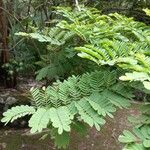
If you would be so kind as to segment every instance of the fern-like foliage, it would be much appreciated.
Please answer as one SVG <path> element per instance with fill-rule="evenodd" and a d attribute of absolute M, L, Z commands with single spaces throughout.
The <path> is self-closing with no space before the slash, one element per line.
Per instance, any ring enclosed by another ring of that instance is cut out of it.
<path fill-rule="evenodd" d="M 122 135 L 119 136 L 119 141 L 126 144 L 125 148 L 123 149 L 128 150 L 134 150 L 138 149 L 141 150 L 145 150 L 150 149 L 150 131 L 149 133 L 150 129 L 150 104 L 148 103 L 144 105 L 141 108 L 142 115 L 137 118 L 134 117 L 130 117 L 129 120 L 130 121 L 133 123 L 134 123 L 135 127 L 134 127 L 132 132 L 125 130 Z"/>
<path fill-rule="evenodd" d="M 85 13 L 86 9 L 84 7 L 80 13 L 75 13 L 68 9 L 64 12 L 59 9 L 59 10 L 69 21 L 67 20 L 60 22 L 57 26 L 70 32 L 72 32 L 82 39 L 84 45 L 76 46 L 74 50 L 77 50 L 79 56 L 83 58 L 88 59 L 94 62 L 99 65 L 107 65 L 119 67 L 129 72 L 119 78 L 122 80 L 129 81 L 142 81 L 145 88 L 150 89 L 150 59 L 149 55 L 150 43 L 150 27 L 142 23 L 133 20 L 132 18 L 128 18 L 124 16 L 120 15 L 116 13 L 115 14 L 103 15 L 98 11 L 94 10 L 87 10 L 91 12 Z M 69 20 L 68 17 L 71 15 L 73 17 Z M 149 10 L 145 9 L 146 13 L 148 14 Z M 79 19 L 85 17 L 86 15 L 86 19 Z"/>
<path fill-rule="evenodd" d="M 57 14 L 62 16 L 62 17 L 59 23 L 57 23 L 55 27 L 47 28 L 42 31 L 35 30 L 37 32 L 29 33 L 20 32 L 16 35 L 39 40 L 38 41 L 47 43 L 50 50 L 51 57 L 45 60 L 44 65 L 42 69 L 37 72 L 37 79 L 40 80 L 47 77 L 51 78 L 57 75 L 63 74 L 63 72 L 57 70 L 64 70 L 65 66 L 64 64 L 68 64 L 66 68 L 69 68 L 68 59 L 62 59 L 67 56 L 59 57 L 62 61 L 58 61 L 58 52 L 55 57 L 53 53 L 60 50 L 64 51 L 69 48 L 69 52 L 72 53 L 73 49 L 77 51 L 79 57 L 88 59 L 95 62 L 99 65 L 112 65 L 129 64 L 134 65 L 135 61 L 133 59 L 131 55 L 134 53 L 148 50 L 150 46 L 149 47 L 150 42 L 149 37 L 150 29 L 145 24 L 138 22 L 134 21 L 132 18 L 128 18 L 122 15 L 116 13 L 107 15 L 100 14 L 102 13 L 96 9 L 92 8 L 81 8 L 81 11 L 73 10 L 69 8 L 58 7 L 56 13 Z M 46 54 L 46 58 L 48 57 Z M 52 59 L 55 58 L 55 60 Z"/>
<path fill-rule="evenodd" d="M 147 89 L 150 89 L 150 59 L 149 55 L 150 43 L 150 30 L 149 26 L 148 26 L 143 23 L 135 21 L 131 18 L 128 18 L 124 16 L 120 15 L 116 13 L 107 15 L 102 15 L 101 12 L 97 11 L 93 9 L 89 9 L 83 8 L 80 13 L 73 12 L 69 9 L 61 11 L 59 7 L 57 12 L 62 12 L 62 15 L 69 20 L 64 20 L 57 25 L 58 26 L 63 29 L 68 30 L 68 32 L 72 32 L 83 40 L 83 45 L 77 46 L 74 48 L 78 51 L 78 56 L 88 59 L 96 63 L 101 66 L 102 65 L 107 65 L 119 67 L 125 70 L 128 70 L 128 73 L 125 74 L 125 76 L 120 77 L 121 80 L 142 81 L 144 85 Z M 149 10 L 145 9 L 145 13 L 149 14 Z M 71 19 L 67 18 L 71 16 Z M 87 14 L 86 12 L 87 9 Z"/>
<path fill-rule="evenodd" d="M 125 84 L 119 83 L 118 84 L 117 77 L 117 72 L 115 71 L 110 71 L 107 70 L 103 71 L 97 71 L 90 73 L 86 73 L 81 76 L 75 76 L 69 77 L 68 80 L 63 81 L 65 82 L 57 82 L 53 84 L 58 86 L 49 86 L 46 88 L 40 89 L 36 88 L 32 88 L 31 90 L 31 94 L 33 98 L 33 102 L 37 102 L 34 104 L 38 107 L 53 107 L 57 108 L 62 105 L 68 105 L 74 101 L 78 101 L 87 96 L 89 96 L 94 93 L 100 93 L 105 96 L 111 97 L 113 94 L 112 98 L 118 95 L 122 95 L 122 98 L 127 98 L 125 97 L 131 98 L 133 97 L 132 92 L 132 90 L 126 88 Z M 116 103 L 118 98 L 114 98 L 113 102 L 120 107 L 121 107 L 121 102 L 120 104 Z M 124 89 L 128 90 L 128 94 L 123 94 Z M 115 89 L 115 85 L 120 87 L 119 88 L 118 90 Z"/>
<path fill-rule="evenodd" d="M 112 71 L 106 69 L 84 74 L 81 76 L 72 76 L 62 82 L 58 81 L 53 85 L 46 88 L 38 89 L 40 88 L 33 88 L 30 90 L 32 99 L 32 103 L 35 107 L 35 111 L 29 120 L 29 124 L 32 133 L 39 132 L 48 127 L 51 131 L 50 133 L 55 142 L 60 147 L 65 147 L 69 140 L 69 133 L 71 130 L 73 125 L 77 124 L 78 122 L 87 124 L 91 127 L 95 127 L 98 131 L 105 123 L 105 117 L 108 116 L 112 118 L 117 107 L 122 108 L 126 108 L 130 105 L 129 101 L 133 96 L 132 88 L 126 86 L 126 84 L 118 81 L 118 72 L 115 70 Z M 80 40 L 80 45 L 74 45 L 75 49 L 79 52 L 79 56 L 86 58 L 95 62 L 99 65 L 113 65 L 130 71 L 143 72 L 149 76 L 149 54 L 148 50 L 150 46 L 149 43 L 150 42 L 149 37 L 150 29 L 145 24 L 134 21 L 130 18 L 117 14 L 103 15 L 95 9 L 82 8 L 80 12 L 71 10 L 70 8 L 58 8 L 58 13 L 63 15 L 64 20 L 57 24 L 57 27 L 50 30 L 51 34 L 47 35 L 31 33 L 27 34 L 19 33 L 23 36 L 31 37 L 42 42 L 48 42 L 52 45 L 56 45 L 59 46 L 64 44 L 68 40 L 68 36 L 70 40 L 72 35 L 77 36 Z M 1 121 L 6 122 L 13 120 L 19 117 L 14 114 L 18 114 L 18 110 L 16 108 L 10 116 L 8 112 L 4 113 L 4 119 Z M 126 130 L 123 137 L 120 138 L 124 140 L 127 135 L 131 137 L 126 141 L 129 143 L 135 143 L 135 136 Z M 148 135 L 144 135 L 145 141 L 143 145 L 148 147 L 149 137 Z M 150 81 L 145 77 L 143 81 Z M 142 125 L 140 129 L 143 133 Z M 142 146 L 138 144 L 138 148 Z M 142 80 L 143 76 L 139 79 Z M 148 83 L 144 83 L 148 86 Z M 138 76 L 136 80 L 138 80 Z"/>
<path fill-rule="evenodd" d="M 31 33 L 20 32 L 16 33 L 16 35 L 24 37 L 38 40 L 40 42 L 45 42 L 50 43 L 50 44 L 59 46 L 65 44 L 65 42 L 73 36 L 72 32 L 69 32 L 61 30 L 62 29 L 58 27 L 54 27 L 50 29 L 46 29 L 45 27 L 45 30 L 41 31 L 39 31 Z"/>
<path fill-rule="evenodd" d="M 73 76 L 69 78 L 63 82 L 57 81 L 54 85 L 46 87 L 41 88 L 43 89 L 33 88 L 30 90 L 32 99 L 32 103 L 35 108 L 27 106 L 18 106 L 11 109 L 4 113 L 4 117 L 2 121 L 7 123 L 27 114 L 33 114 L 29 121 L 29 126 L 31 129 L 31 133 L 40 132 L 45 128 L 49 128 L 56 131 L 52 133 L 52 137 L 57 141 L 55 142 L 59 144 L 58 140 L 63 138 L 63 135 L 68 137 L 68 132 L 70 132 L 72 127 L 78 122 L 83 122 L 87 124 L 92 127 L 94 126 L 99 132 L 101 126 L 105 124 L 105 117 L 108 116 L 112 118 L 115 111 L 117 107 L 122 108 L 127 108 L 130 104 L 128 100 L 132 98 L 132 89 L 128 89 L 128 91 L 125 95 L 119 93 L 123 93 L 124 90 L 127 90 L 125 84 L 118 82 L 117 77 L 117 71 L 112 71 L 106 70 L 104 71 L 97 71 L 89 73 L 84 74 L 81 76 Z M 62 144 L 66 144 L 69 142 L 64 142 L 57 146 L 62 147 L 66 146 Z M 118 86 L 122 88 L 115 91 L 114 88 Z M 53 137 L 55 133 L 56 137 Z"/>
<path fill-rule="evenodd" d="M 145 150 L 150 149 L 150 103 L 145 103 L 141 108 L 141 115 L 137 118 L 133 117 L 129 117 L 129 121 L 133 123 L 134 123 L 135 127 L 133 128 L 132 132 L 125 130 L 122 135 L 119 136 L 119 141 L 125 144 L 124 150 L 137 150 L 137 149 L 141 150 Z M 128 65 L 128 64 L 121 66 L 134 70 L 136 70 L 136 73 L 135 71 L 131 73 L 126 73 L 125 76 L 121 76 L 120 79 L 123 80 L 128 81 L 126 80 L 135 81 L 141 81 L 143 84 L 146 90 L 143 91 L 146 93 L 148 93 L 150 89 L 150 77 L 149 72 L 150 74 L 150 67 L 149 69 L 150 62 L 149 53 L 146 51 L 144 51 L 144 54 L 139 53 L 135 54 L 134 55 L 133 57 L 136 62 L 136 63 L 133 68 L 133 65 Z M 144 9 L 148 16 L 149 15 L 150 15 L 148 9 Z"/>
<path fill-rule="evenodd" d="M 36 111 L 34 107 L 30 106 L 25 105 L 27 106 L 21 105 L 22 106 L 17 106 L 10 109 L 6 112 L 3 113 L 3 117 L 4 116 L 2 120 L 0 121 L 3 122 L 6 124 L 9 122 L 13 122 L 13 121 L 26 115 L 30 115 L 35 113 L 35 111 Z"/>
<path fill-rule="evenodd" d="M 56 27 L 46 28 L 46 27 L 42 30 L 34 29 L 36 30 L 30 33 L 20 32 L 15 34 L 29 40 L 35 40 L 37 44 L 42 45 L 43 45 L 43 49 L 38 51 L 40 55 L 39 58 L 40 58 L 35 64 L 41 68 L 37 71 L 36 72 L 36 78 L 37 80 L 48 79 L 52 79 L 57 78 L 66 74 L 66 72 L 70 72 L 74 63 L 72 63 L 69 59 L 67 55 L 72 54 L 73 52 L 73 56 L 69 55 L 71 59 L 74 55 L 73 51 L 68 53 L 67 50 L 68 49 L 70 50 L 71 45 L 73 44 L 71 40 L 73 37 L 74 33 L 63 30 L 59 27 L 55 26 Z"/>

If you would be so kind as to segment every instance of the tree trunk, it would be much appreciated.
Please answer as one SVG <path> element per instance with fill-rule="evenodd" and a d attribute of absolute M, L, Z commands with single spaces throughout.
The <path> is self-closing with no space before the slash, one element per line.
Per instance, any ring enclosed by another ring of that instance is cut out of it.
<path fill-rule="evenodd" d="M 1 66 L 9 61 L 9 53 L 8 46 L 7 37 L 8 37 L 7 33 L 8 35 L 7 30 L 8 32 L 7 27 L 7 22 L 6 15 L 4 11 L 4 5 L 3 0 L 0 0 L 0 48 L 1 56 L 0 65 L 1 63 L 0 70 L 0 75 L 1 77 L 4 85 L 7 86 L 8 84 L 7 78 L 8 76 L 7 72 L 2 68 L 1 67 Z"/>
<path fill-rule="evenodd" d="M 3 2 L 4 1 L 0 0 L 0 27 L 1 41 L 1 50 L 2 48 L 1 55 L 1 63 L 4 64 L 2 63 L 7 63 L 9 59 L 9 54 L 7 40 L 7 21 L 5 13 L 2 8 L 4 8 Z"/>

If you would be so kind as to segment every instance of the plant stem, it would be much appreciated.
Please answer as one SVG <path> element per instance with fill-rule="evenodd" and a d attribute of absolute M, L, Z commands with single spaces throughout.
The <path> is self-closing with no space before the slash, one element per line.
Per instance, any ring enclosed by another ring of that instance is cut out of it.
<path fill-rule="evenodd" d="M 78 0 L 75 0 L 75 4 L 78 10 L 81 11 L 81 8 L 80 8 Z"/>

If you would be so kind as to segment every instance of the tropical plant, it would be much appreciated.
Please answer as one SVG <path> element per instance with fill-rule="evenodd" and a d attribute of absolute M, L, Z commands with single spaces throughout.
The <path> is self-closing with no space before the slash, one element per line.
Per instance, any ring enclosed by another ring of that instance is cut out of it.
<path fill-rule="evenodd" d="M 69 143 L 69 137 L 71 129 L 77 128 L 77 126 L 82 126 L 87 123 L 90 127 L 94 127 L 98 130 L 100 130 L 101 126 L 105 124 L 105 116 L 113 117 L 113 113 L 116 111 L 116 107 L 123 108 L 127 108 L 130 104 L 129 100 L 130 100 L 134 97 L 133 92 L 133 86 L 130 86 L 125 82 L 118 80 L 120 76 L 122 76 L 124 72 L 134 73 L 134 71 L 149 75 L 149 55 L 148 51 L 149 47 L 149 35 L 150 31 L 149 27 L 142 23 L 137 22 L 130 18 L 117 14 L 103 15 L 97 10 L 93 8 L 88 8 L 80 7 L 80 10 L 76 9 L 57 7 L 57 13 L 63 16 L 62 21 L 56 24 L 56 28 L 52 28 L 50 32 L 54 29 L 59 29 L 59 33 L 54 36 L 47 35 L 42 33 L 24 33 L 20 32 L 18 35 L 36 39 L 42 42 L 50 42 L 50 49 L 53 46 L 62 46 L 69 41 L 64 38 L 66 34 L 70 36 L 69 37 L 72 41 L 72 35 L 79 43 L 71 45 L 71 51 L 76 53 L 77 51 L 80 57 L 88 59 L 95 63 L 102 68 L 102 70 L 84 74 L 81 76 L 72 76 L 62 82 L 58 81 L 51 86 L 41 88 L 43 89 L 33 88 L 30 90 L 31 94 L 32 106 L 17 106 L 10 109 L 3 114 L 2 122 L 7 123 L 12 121 L 25 115 L 31 115 L 29 122 L 29 126 L 31 129 L 31 133 L 40 132 L 47 127 L 52 138 L 55 140 L 55 144 L 60 148 L 65 148 Z M 143 81 L 149 81 L 145 77 Z M 66 42 L 61 42 L 63 38 Z M 129 133 L 127 130 L 125 134 Z M 45 73 L 41 72 L 45 75 Z"/>
<path fill-rule="evenodd" d="M 53 78 L 57 79 L 57 78 L 69 76 L 71 74 L 76 74 L 81 73 L 88 69 L 87 65 L 87 60 L 85 64 L 84 62 L 86 61 L 79 59 L 80 58 L 76 55 L 77 53 L 74 49 L 74 47 L 79 45 L 84 41 L 79 38 L 74 32 L 62 29 L 63 28 L 59 27 L 59 23 L 56 23 L 56 25 L 51 27 L 46 27 L 41 30 L 34 28 L 33 28 L 32 32 L 28 33 L 24 32 L 19 32 L 15 34 L 17 35 L 27 39 L 28 40 L 36 40 L 42 44 L 40 45 L 45 45 L 41 48 L 45 50 L 39 55 L 40 59 L 40 60 L 35 63 L 35 64 L 39 66 L 39 70 L 35 73 L 37 73 L 37 80 L 45 79 L 53 79 Z M 65 14 L 65 11 L 70 10 L 70 8 L 64 8 L 58 7 L 61 11 L 57 11 L 56 13 L 59 17 L 62 10 Z M 88 64 L 89 67 L 91 65 L 89 64 Z M 63 18 L 59 19 L 62 20 L 62 19 Z M 70 17 L 72 16 L 67 16 Z"/>
<path fill-rule="evenodd" d="M 125 144 L 124 150 L 137 150 L 137 149 L 141 150 L 145 150 L 150 149 L 150 111 L 150 103 L 146 102 L 148 103 L 143 104 L 143 105 L 141 108 L 141 115 L 137 118 L 133 117 L 129 117 L 129 121 L 133 123 L 135 127 L 133 128 L 132 132 L 126 130 L 122 132 L 124 134 L 119 136 L 119 141 Z M 126 73 L 126 75 L 122 77 L 121 78 L 121 79 L 126 80 L 136 81 L 140 81 L 143 82 L 145 88 L 149 90 L 150 90 L 149 73 L 150 73 L 149 62 L 149 56 L 145 57 L 145 55 L 140 55 L 142 56 L 138 56 L 138 61 L 140 60 L 139 64 L 141 65 L 142 70 L 138 71 L 140 72 Z M 149 9 L 144 9 L 145 13 L 150 16 L 150 11 Z"/>
<path fill-rule="evenodd" d="M 64 148 L 68 145 L 70 132 L 72 129 L 76 128 L 81 125 L 86 123 L 91 127 L 95 127 L 99 131 L 102 125 L 104 125 L 106 116 L 113 118 L 113 114 L 116 110 L 116 107 L 122 108 L 126 108 L 130 105 L 129 101 L 133 96 L 133 90 L 125 85 L 117 81 L 117 71 L 110 71 L 105 69 L 101 71 L 97 71 L 90 73 L 83 74 L 82 76 L 73 76 L 62 82 L 59 81 L 53 84 L 53 86 L 44 87 L 41 89 L 37 88 L 33 88 L 30 90 L 31 94 L 32 106 L 22 106 L 24 105 L 14 107 L 8 110 L 2 115 L 4 116 L 2 120 L 0 120 L 6 124 L 26 115 L 31 115 L 29 122 L 29 126 L 31 129 L 31 133 L 40 132 L 47 127 L 49 129 L 48 134 L 50 134 L 55 141 L 55 143 L 59 148 L 63 147 Z"/>
<path fill-rule="evenodd" d="M 119 78 L 122 80 L 131 81 L 138 81 L 143 82 L 144 87 L 148 90 L 150 90 L 150 59 L 149 55 L 150 41 L 149 36 L 150 38 L 150 27 L 142 23 L 137 22 L 130 19 L 117 14 L 111 14 L 107 16 L 103 15 L 101 18 L 98 14 L 94 14 L 82 22 L 82 20 L 78 21 L 75 16 L 72 20 L 68 21 L 64 21 L 59 24 L 59 26 L 75 33 L 87 43 L 82 46 L 74 48 L 81 53 L 77 54 L 83 58 L 91 60 L 99 65 L 107 65 L 119 67 L 129 72 Z M 124 143 L 127 143 L 124 149 L 140 149 L 140 150 L 149 148 L 150 139 L 149 128 L 150 128 L 149 123 L 149 103 L 144 106 L 142 111 L 143 113 L 139 120 L 143 121 L 139 126 L 134 129 L 133 134 L 129 131 L 124 131 L 122 136 L 119 137 L 119 140 Z M 148 15 L 148 11 L 146 8 L 146 12 Z M 104 28 L 107 27 L 107 29 Z"/>
<path fill-rule="evenodd" d="M 122 135 L 119 136 L 119 141 L 125 144 L 124 150 L 138 150 L 136 149 L 142 150 L 146 150 L 150 148 L 150 132 L 149 134 L 150 128 L 150 103 L 145 103 L 141 108 L 141 112 L 142 114 L 137 118 L 133 117 L 129 117 L 129 121 L 135 124 L 133 125 L 135 126 L 132 131 L 124 130 Z"/>
<path fill-rule="evenodd" d="M 120 45 L 127 46 L 123 44 L 131 35 L 132 39 L 142 38 L 141 33 L 144 25 L 133 21 L 133 20 L 123 16 L 115 14 L 111 16 L 101 15 L 101 17 L 98 17 L 101 13 L 95 9 L 87 9 L 82 7 L 73 11 L 69 8 L 57 7 L 57 12 L 55 15 L 53 7 L 49 13 L 46 5 L 52 4 L 53 6 L 57 6 L 62 4 L 59 2 L 55 3 L 50 0 L 43 3 L 41 1 L 37 2 L 33 1 L 29 2 L 27 0 L 26 4 L 29 12 L 22 12 L 23 20 L 21 20 L 21 24 L 27 20 L 27 25 L 26 23 L 27 30 L 19 29 L 24 31 L 17 34 L 26 37 L 30 38 L 32 40 L 27 40 L 28 44 L 23 45 L 23 42 L 26 43 L 26 41 L 22 39 L 18 42 L 13 42 L 16 48 L 21 50 L 15 50 L 15 54 L 18 60 L 23 57 L 24 60 L 28 59 L 25 63 L 29 66 L 35 62 L 38 66 L 37 77 L 38 80 L 45 79 L 51 79 L 60 77 L 69 76 L 68 72 L 72 72 L 74 70 L 71 68 L 76 68 L 76 66 L 81 66 L 78 64 L 85 64 L 82 62 L 76 63 L 80 61 L 77 57 L 73 57 L 76 59 L 72 59 L 73 56 L 76 56 L 76 52 L 72 50 L 74 47 L 81 46 L 81 42 L 87 46 L 93 46 L 93 42 L 96 41 L 96 38 L 107 38 L 107 40 L 104 39 L 104 42 L 96 44 L 104 45 L 100 47 L 103 47 L 107 43 L 111 43 L 111 41 L 107 41 L 108 39 L 111 40 L 114 38 L 114 44 L 116 39 L 121 41 Z M 131 43 L 126 45 L 131 48 L 138 44 L 135 41 L 135 44 Z M 18 32 L 19 30 L 18 28 L 17 30 L 13 30 L 12 36 L 10 36 L 14 38 L 14 32 Z M 70 23 L 70 27 L 65 26 L 66 20 Z M 41 44 L 33 40 L 35 39 L 43 43 Z M 113 2 L 117 5 L 120 5 L 120 2 Z M 122 26 L 127 26 L 122 32 Z M 110 57 L 118 57 L 118 55 L 112 56 L 114 55 L 106 57 Z M 124 4 L 128 4 L 129 2 L 125 0 Z M 14 39 L 20 39 L 16 35 Z M 63 19 L 65 20 L 60 23 L 57 23 Z M 23 7 L 22 2 L 19 7 Z M 18 10 L 14 10 L 14 13 L 19 11 Z M 78 35 L 81 39 L 75 37 Z M 21 51 L 25 49 L 26 53 Z M 32 52 L 31 49 L 37 50 Z M 98 46 L 94 44 L 94 48 Z M 67 5 L 68 3 L 66 0 L 65 2 Z M 82 57 L 89 57 L 87 55 Z M 104 51 L 105 54 L 109 53 Z M 47 26 L 46 22 L 49 22 Z M 34 45 L 31 47 L 28 45 Z M 69 55 L 65 54 L 69 52 Z M 105 57 L 102 61 L 105 61 Z M 90 38 L 87 36 L 91 35 Z M 26 18 L 26 13 L 28 15 Z M 50 16 L 53 17 L 53 18 L 48 17 Z M 113 45 L 110 44 L 109 47 Z M 72 73 L 77 72 L 77 70 Z M 16 20 L 13 22 L 16 23 Z M 53 26 L 56 24 L 56 27 Z M 140 27 L 140 30 L 137 28 Z M 51 19 L 51 21 L 47 20 Z M 96 34 L 99 32 L 100 34 Z M 91 42 L 87 41 L 87 39 Z M 20 58 L 20 54 L 22 55 Z M 35 54 L 37 58 L 35 58 Z M 80 68 L 79 72 L 81 72 Z M 86 29 L 86 31 L 83 30 Z"/>
<path fill-rule="evenodd" d="M 66 32 L 57 27 L 51 27 L 50 29 L 48 28 L 43 28 L 43 30 L 39 31 L 40 30 L 36 30 L 32 33 L 30 33 L 20 32 L 15 34 L 26 38 L 30 40 L 30 39 L 34 39 L 43 44 L 43 47 L 44 51 L 39 55 L 40 59 L 36 62 L 34 63 L 38 66 L 39 70 L 36 72 L 37 76 L 36 79 L 39 80 L 44 79 L 46 78 L 47 80 L 63 76 L 67 72 L 71 72 L 72 67 L 73 63 L 68 59 L 72 57 L 75 55 L 72 51 L 72 56 L 69 57 L 69 52 L 67 55 L 67 47 L 69 50 L 69 46 L 71 50 L 71 45 L 69 42 L 71 38 L 72 40 L 72 33 Z"/>
<path fill-rule="evenodd" d="M 142 78 L 145 86 L 148 84 L 149 78 L 149 72 L 150 60 L 149 56 L 150 40 L 149 38 L 150 34 L 150 28 L 146 25 L 142 23 L 135 21 L 131 18 L 128 18 L 124 16 L 118 14 L 102 15 L 98 15 L 101 13 L 98 11 L 93 9 L 85 12 L 84 8 L 82 13 L 81 11 L 79 14 L 71 13 L 69 9 L 65 11 L 59 8 L 58 12 L 64 13 L 63 16 L 67 17 L 68 21 L 63 21 L 58 24 L 59 27 L 71 31 L 80 37 L 84 41 L 82 46 L 74 48 L 79 52 L 77 56 L 88 59 L 96 63 L 101 66 L 102 65 L 107 65 L 119 67 L 126 70 L 130 71 L 134 71 L 132 78 L 136 79 L 130 79 L 136 81 Z M 128 80 L 129 77 L 124 76 L 119 79 Z M 131 73 L 127 73 L 127 75 L 131 77 Z M 144 73 L 137 73 L 142 72 Z"/>

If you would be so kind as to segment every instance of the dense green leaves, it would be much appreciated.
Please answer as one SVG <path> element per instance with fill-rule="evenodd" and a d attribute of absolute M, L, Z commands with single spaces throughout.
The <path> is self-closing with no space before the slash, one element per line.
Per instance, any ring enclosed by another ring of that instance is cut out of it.
<path fill-rule="evenodd" d="M 66 14 L 72 14 L 72 19 L 69 21 L 63 21 L 57 25 L 61 28 L 65 29 L 76 34 L 76 35 L 82 39 L 84 45 L 76 46 L 75 48 L 78 52 L 78 56 L 88 59 L 100 65 L 106 65 L 115 66 L 131 71 L 124 76 L 120 77 L 121 80 L 138 81 L 136 80 L 144 81 L 143 83 L 146 88 L 149 89 L 149 80 L 150 60 L 148 50 L 150 47 L 149 42 L 150 44 L 149 32 L 150 34 L 150 28 L 143 23 L 135 21 L 131 18 L 128 18 L 124 16 L 120 15 L 116 13 L 107 15 L 100 15 L 99 16 L 100 12 L 94 10 L 90 10 L 91 12 L 89 16 L 88 13 L 86 19 L 80 20 L 79 21 L 78 17 L 84 18 L 83 12 L 87 11 L 83 8 L 78 15 L 74 14 L 68 9 L 63 13 L 68 20 L 70 16 Z M 144 11 L 148 14 L 150 10 L 146 9 Z M 59 10 L 60 12 L 60 7 Z"/>
<path fill-rule="evenodd" d="M 133 131 L 133 133 L 130 133 L 132 132 L 125 130 L 124 132 L 123 130 L 123 135 L 120 135 L 119 137 L 119 141 L 123 143 L 126 143 L 125 149 L 128 148 L 129 150 L 133 150 L 130 148 L 134 147 L 138 149 L 139 145 L 140 147 L 140 149 L 138 150 L 147 150 L 145 149 L 150 148 L 150 136 L 149 131 L 150 127 L 148 126 L 143 126 L 139 128 L 135 128 Z"/>
<path fill-rule="evenodd" d="M 53 84 L 58 86 L 48 86 L 48 87 L 44 89 L 32 88 L 31 91 L 31 96 L 32 94 L 34 104 L 38 107 L 50 107 L 52 106 L 56 108 L 60 107 L 62 105 L 68 105 L 74 101 L 78 101 L 85 97 L 90 96 L 88 99 L 89 99 L 90 103 L 94 108 L 94 103 L 97 104 L 102 105 L 99 107 L 103 107 L 106 109 L 105 107 L 111 107 L 112 104 L 121 108 L 124 107 L 128 107 L 129 105 L 129 101 L 128 103 L 127 99 L 132 99 L 133 95 L 133 91 L 130 87 L 126 88 L 125 84 L 119 83 L 118 84 L 117 77 L 117 71 L 113 71 L 105 70 L 106 71 L 100 70 L 102 71 L 97 71 L 93 72 L 90 74 L 86 73 L 81 76 L 75 77 L 74 75 L 63 82 L 57 82 Z M 112 110 L 114 110 L 113 107 Z M 97 94 L 98 96 L 95 95 Z"/>
<path fill-rule="evenodd" d="M 38 73 L 37 79 L 41 80 L 43 78 L 49 78 L 53 73 L 57 76 L 58 71 L 65 69 L 62 64 L 68 63 L 65 49 L 71 50 L 75 49 L 80 57 L 86 58 L 93 61 L 100 66 L 107 65 L 107 70 L 105 66 L 102 70 L 84 74 L 80 76 L 72 76 L 62 82 L 58 81 L 51 86 L 40 88 L 33 88 L 30 90 L 31 94 L 31 100 L 34 107 L 22 106 L 18 106 L 11 109 L 4 113 L 3 122 L 7 123 L 27 114 L 33 114 L 29 121 L 29 126 L 31 129 L 31 133 L 40 132 L 46 128 L 50 128 L 50 133 L 56 144 L 60 148 L 66 148 L 69 142 L 69 137 L 72 127 L 81 130 L 79 127 L 82 123 L 94 127 L 99 131 L 101 126 L 105 124 L 105 117 L 109 116 L 112 118 L 117 107 L 122 108 L 126 108 L 130 106 L 129 98 L 130 100 L 133 96 L 133 88 L 127 87 L 125 83 L 121 83 L 118 79 L 119 75 L 123 75 L 115 68 L 121 68 L 129 71 L 125 75 L 119 78 L 123 80 L 138 81 L 143 81 L 144 86 L 149 89 L 150 60 L 148 51 L 150 47 L 149 42 L 150 44 L 149 36 L 150 30 L 144 23 L 137 22 L 130 18 L 117 14 L 103 15 L 95 9 L 89 8 L 81 8 L 81 11 L 73 11 L 69 8 L 60 8 L 59 6 L 57 13 L 62 15 L 64 20 L 60 21 L 57 25 L 49 30 L 38 31 L 29 33 L 25 33 L 19 32 L 18 35 L 36 40 L 42 43 L 47 44 L 47 48 L 50 54 L 50 58 L 45 55 L 41 56 L 42 61 L 36 63 L 43 67 Z M 134 150 L 149 148 L 150 135 L 149 132 L 149 111 L 148 104 L 145 108 L 141 117 L 143 119 L 139 119 L 140 123 L 132 132 L 125 130 L 119 138 L 120 141 L 126 144 L 126 149 Z M 67 45 L 71 40 L 73 41 L 69 46 Z M 71 56 L 74 57 L 76 53 Z M 108 65 L 111 66 L 109 69 Z"/>
<path fill-rule="evenodd" d="M 40 88 L 31 88 L 30 93 L 31 91 L 31 97 L 32 103 L 35 108 L 27 106 L 16 106 L 21 109 L 13 108 L 4 113 L 4 117 L 1 121 L 6 122 L 12 121 L 26 114 L 33 113 L 29 121 L 29 126 L 31 129 L 31 133 L 40 132 L 44 129 L 48 128 L 51 130 L 55 130 L 55 133 L 50 133 L 54 136 L 51 137 L 55 140 L 55 144 L 59 144 L 58 147 L 65 147 L 69 140 L 69 132 L 71 132 L 71 129 L 75 129 L 79 132 L 83 127 L 82 125 L 80 130 L 80 124 L 84 123 L 90 125 L 88 126 L 94 127 L 99 131 L 101 127 L 106 123 L 105 118 L 108 114 L 112 119 L 113 114 L 116 110 L 116 107 L 125 108 L 129 106 L 129 103 L 126 97 L 130 99 L 132 98 L 132 89 L 127 89 L 125 96 L 121 94 L 124 88 L 124 85 L 118 82 L 116 77 L 117 75 L 117 71 L 101 70 L 102 71 L 97 71 L 89 73 L 86 73 L 81 76 L 74 76 L 70 77 L 62 82 L 58 81 L 51 86 Z M 118 83 L 122 88 L 115 91 L 115 86 L 118 87 Z M 28 111 L 23 110 L 23 107 L 31 109 L 26 110 Z M 14 113 L 9 114 L 13 110 L 17 111 Z"/>

